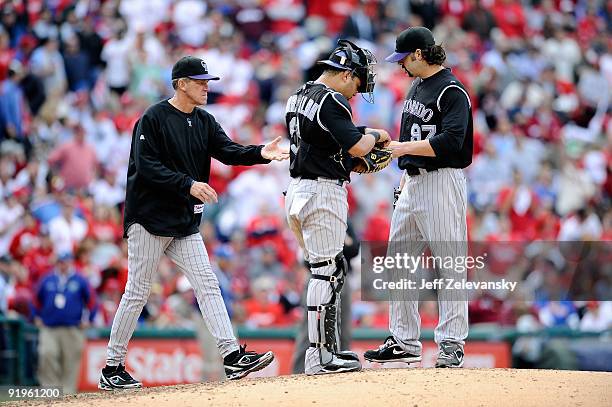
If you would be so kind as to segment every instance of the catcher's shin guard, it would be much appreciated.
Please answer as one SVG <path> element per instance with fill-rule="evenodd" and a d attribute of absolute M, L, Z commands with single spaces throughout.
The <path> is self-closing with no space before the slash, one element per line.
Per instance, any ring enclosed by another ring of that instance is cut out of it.
<path fill-rule="evenodd" d="M 320 360 L 321 366 L 331 362 L 333 355 L 338 352 L 338 341 L 339 341 L 337 316 L 338 306 L 337 301 L 339 300 L 338 295 L 341 291 L 346 274 L 346 268 L 345 259 L 341 251 L 335 258 L 320 262 L 309 264 L 312 274 L 312 278 L 329 282 L 331 290 L 331 297 L 328 302 L 320 305 L 307 306 L 308 311 L 317 313 L 317 343 L 310 343 L 310 346 L 319 349 Z M 329 276 L 315 273 L 315 269 L 326 266 L 336 264 L 336 269 L 333 274 Z"/>

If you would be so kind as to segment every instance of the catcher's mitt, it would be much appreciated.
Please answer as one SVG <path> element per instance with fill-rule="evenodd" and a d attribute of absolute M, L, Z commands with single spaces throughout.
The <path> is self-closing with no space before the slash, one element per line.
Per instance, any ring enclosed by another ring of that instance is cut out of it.
<path fill-rule="evenodd" d="M 362 157 L 353 157 L 353 171 L 361 174 L 377 172 L 387 167 L 390 163 L 392 159 L 392 150 L 379 145 L 375 145 L 369 153 Z"/>

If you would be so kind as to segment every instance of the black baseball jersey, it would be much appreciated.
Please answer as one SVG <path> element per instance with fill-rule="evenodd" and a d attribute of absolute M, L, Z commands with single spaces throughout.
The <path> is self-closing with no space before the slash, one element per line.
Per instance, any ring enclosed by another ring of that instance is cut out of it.
<path fill-rule="evenodd" d="M 400 138 L 401 142 L 424 140 L 428 139 L 437 157 L 428 157 L 412 155 L 405 155 L 399 158 L 399 168 L 413 170 L 417 168 L 423 168 L 429 170 L 448 167 L 453 168 L 465 168 L 471 163 L 473 148 L 473 125 L 471 103 L 466 90 L 449 69 L 444 69 L 426 79 L 416 78 L 411 86 L 404 104 L 401 122 Z"/>
<path fill-rule="evenodd" d="M 348 100 L 341 94 L 323 84 L 315 82 L 308 82 L 288 99 L 286 107 L 286 123 L 290 139 L 290 175 L 294 178 L 300 177 L 310 179 L 321 177 L 333 179 L 349 180 L 353 163 L 348 150 L 358 142 L 366 127 L 356 127 L 352 121 L 352 111 Z"/>
<path fill-rule="evenodd" d="M 134 223 L 139 223 L 149 232 L 157 236 L 182 237 L 197 233 L 204 204 L 198 199 L 190 195 L 191 184 L 195 181 L 208 182 L 210 173 L 210 162 L 212 157 L 228 165 L 250 165 L 271 162 L 262 158 L 261 153 L 262 146 L 243 146 L 232 141 L 211 114 L 197 107 L 190 113 L 185 113 L 175 108 L 166 99 L 149 107 L 134 127 L 128 168 L 126 196 L 124 215 L 124 237 L 127 237 L 127 229 Z"/>

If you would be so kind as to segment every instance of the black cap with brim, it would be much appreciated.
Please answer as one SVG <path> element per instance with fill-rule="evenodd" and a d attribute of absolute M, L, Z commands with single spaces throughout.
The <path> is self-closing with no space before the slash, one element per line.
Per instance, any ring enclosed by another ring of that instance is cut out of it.
<path fill-rule="evenodd" d="M 219 80 L 219 77 L 209 74 L 206 63 L 202 59 L 191 56 L 187 56 L 178 60 L 173 67 L 172 72 L 172 80 L 188 77 L 192 79 L 207 80 Z"/>
<path fill-rule="evenodd" d="M 412 27 L 401 32 L 396 39 L 396 43 L 395 52 L 385 58 L 385 61 L 390 62 L 398 62 L 418 49 L 425 49 L 430 46 L 435 45 L 435 41 L 433 35 L 430 30 L 425 27 Z"/>

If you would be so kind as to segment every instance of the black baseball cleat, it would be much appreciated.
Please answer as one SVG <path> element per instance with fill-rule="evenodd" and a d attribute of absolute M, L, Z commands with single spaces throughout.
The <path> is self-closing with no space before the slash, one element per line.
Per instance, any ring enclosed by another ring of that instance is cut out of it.
<path fill-rule="evenodd" d="M 437 368 L 460 368 L 463 366 L 464 358 L 464 353 L 463 346 L 459 344 L 451 342 L 440 342 L 440 349 L 437 360 L 435 366 Z"/>
<path fill-rule="evenodd" d="M 116 367 L 106 366 L 103 370 L 99 381 L 98 388 L 102 390 L 115 390 L 139 388 L 142 388 L 142 383 L 136 380 L 126 371 L 124 366 L 121 364 Z"/>
<path fill-rule="evenodd" d="M 255 352 L 246 352 L 246 345 L 240 347 L 239 351 L 236 351 L 224 358 L 224 366 L 227 379 L 232 380 L 240 379 L 246 376 L 250 373 L 261 370 L 267 366 L 273 361 L 274 357 L 273 353 L 269 351 L 263 354 L 259 354 Z"/>
<path fill-rule="evenodd" d="M 402 349 L 393 336 L 389 336 L 379 348 L 375 350 L 369 350 L 364 353 L 364 358 L 371 362 L 383 363 L 390 362 L 402 362 L 409 363 L 420 362 L 422 359 L 421 355 L 413 354 Z"/>

